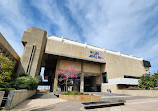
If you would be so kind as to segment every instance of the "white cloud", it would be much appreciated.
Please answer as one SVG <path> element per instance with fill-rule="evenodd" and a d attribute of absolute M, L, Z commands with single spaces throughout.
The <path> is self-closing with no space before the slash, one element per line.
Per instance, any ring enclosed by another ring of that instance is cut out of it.
<path fill-rule="evenodd" d="M 106 0 L 108 1 L 103 0 L 97 1 L 93 0 L 91 1 L 81 0 L 73 1 L 69 0 L 68 4 L 67 2 L 67 7 L 71 10 L 71 14 L 82 28 L 84 37 L 85 37 L 87 42 L 91 44 L 110 49 L 123 52 L 123 53 L 132 54 L 136 56 L 143 57 L 146 59 L 151 60 L 151 64 L 157 65 L 155 64 L 158 60 L 158 59 L 152 59 L 154 58 L 158 58 L 158 45 L 156 41 L 158 41 L 158 34 L 153 37 L 151 33 L 157 33 L 158 25 L 149 29 L 148 28 L 152 23 L 152 19 L 151 19 L 157 12 L 158 14 L 158 7 L 153 5 L 157 5 L 156 1 L 140 0 L 142 1 L 128 0 L 119 1 L 117 0 Z"/>
<path fill-rule="evenodd" d="M 72 40 L 77 40 L 81 41 L 80 39 L 80 35 L 78 35 L 78 33 L 74 26 L 71 23 L 71 21 L 68 21 L 66 16 L 64 16 L 64 10 L 62 11 L 58 8 L 60 8 L 60 5 L 56 3 L 51 1 L 52 0 L 42 0 L 38 1 L 38 5 L 36 0 L 34 1 L 32 1 L 31 4 L 35 7 L 41 12 L 41 16 L 45 16 L 46 20 L 49 20 L 50 25 L 51 24 L 55 24 L 57 26 L 56 33 L 59 36 L 63 36 L 67 38 L 74 39 Z"/>
<path fill-rule="evenodd" d="M 19 40 L 15 39 L 16 35 L 13 29 L 12 30 L 9 26 L 7 27 L 4 25 L 0 24 L 0 31 L 2 34 L 13 48 L 17 53 L 20 57 L 21 56 L 23 51 L 23 49 L 22 45 Z"/>
<path fill-rule="evenodd" d="M 19 55 L 20 56 L 21 56 L 23 51 L 23 47 L 21 42 L 21 38 L 24 31 L 28 28 L 28 24 L 31 24 L 32 22 L 28 17 L 27 18 L 23 12 L 22 14 L 22 4 L 20 0 L 13 0 L 15 1 L 11 0 L 12 1 L 4 0 L 0 0 L 0 12 L 1 20 L 3 17 L 3 19 L 0 23 L 0 31 L 2 34 L 7 40 Z"/>
<path fill-rule="evenodd" d="M 158 19 L 157 12 L 158 14 L 158 5 L 156 0 L 149 1 L 149 0 L 103 0 L 74 0 L 76 1 L 69 0 L 63 1 L 60 5 L 57 1 L 45 0 L 39 0 L 38 2 L 35 0 L 29 2 L 32 2 L 27 4 L 38 9 L 40 13 L 38 13 L 46 22 L 44 21 L 37 25 L 37 21 L 31 17 L 32 11 L 24 8 L 23 5 L 26 5 L 20 0 L 16 0 L 12 1 L 6 0 L 0 0 L 0 15 L 4 20 L 0 20 L 0 31 L 6 38 L 13 47 L 21 56 L 23 48 L 20 41 L 23 33 L 26 29 L 30 27 L 34 24 L 45 30 L 49 32 L 53 31 L 50 27 L 56 27 L 55 32 L 58 36 L 62 36 L 67 37 L 74 40 L 83 41 L 87 42 L 89 44 L 98 46 L 117 51 L 120 51 L 127 54 L 131 54 L 135 56 L 142 57 L 151 61 L 151 62 L 154 67 L 158 67 L 158 53 L 157 55 L 158 49 L 158 31 L 157 33 L 158 27 L 156 20 Z M 30 12 L 24 12 L 28 10 Z M 53 24 L 52 26 L 49 24 Z M 45 29 L 43 27 L 44 24 Z"/>

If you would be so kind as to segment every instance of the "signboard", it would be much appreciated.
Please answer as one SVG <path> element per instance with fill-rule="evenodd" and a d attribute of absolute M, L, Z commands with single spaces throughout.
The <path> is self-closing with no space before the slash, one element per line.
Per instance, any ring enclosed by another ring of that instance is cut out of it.
<path fill-rule="evenodd" d="M 100 52 L 94 51 L 90 51 L 90 53 L 89 57 L 92 58 L 98 59 L 102 59 L 104 58 L 100 56 L 99 53 Z"/>

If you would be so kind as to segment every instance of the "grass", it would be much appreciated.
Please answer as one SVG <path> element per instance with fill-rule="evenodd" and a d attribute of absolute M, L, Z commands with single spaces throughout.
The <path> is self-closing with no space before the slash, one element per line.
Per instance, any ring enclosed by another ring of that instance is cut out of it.
<path fill-rule="evenodd" d="M 0 91 L 5 91 L 16 90 L 15 88 L 0 88 Z"/>
<path fill-rule="evenodd" d="M 64 95 L 79 95 L 84 94 L 78 91 L 68 91 L 68 92 L 61 94 Z"/>

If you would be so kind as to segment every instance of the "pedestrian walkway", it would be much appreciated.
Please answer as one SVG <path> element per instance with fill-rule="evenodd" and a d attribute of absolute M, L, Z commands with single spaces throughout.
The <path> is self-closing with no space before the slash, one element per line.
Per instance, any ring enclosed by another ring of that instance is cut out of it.
<path fill-rule="evenodd" d="M 48 110 L 49 109 L 50 110 L 54 109 L 54 106 L 53 105 L 61 102 L 65 102 L 65 100 L 57 98 L 52 98 L 54 99 L 30 99 L 26 100 L 14 108 L 13 107 L 13 111 L 43 111 L 47 109 Z"/>
<path fill-rule="evenodd" d="M 45 92 L 39 92 L 38 94 L 33 97 L 27 100 L 15 107 L 12 111 L 158 111 L 158 107 L 157 106 L 158 102 L 158 98 L 140 97 L 131 96 L 125 95 L 109 94 L 105 93 L 98 93 L 98 94 L 102 95 L 102 99 L 103 97 L 107 99 L 108 97 L 110 98 L 119 97 L 123 97 L 127 100 L 126 101 L 125 105 L 108 107 L 92 109 L 84 109 L 82 105 L 82 101 L 68 101 L 63 99 L 57 98 L 56 97 L 53 93 Z M 96 95 L 96 92 L 92 93 L 94 94 L 95 93 Z M 91 93 L 90 91 L 89 93 Z M 129 98 L 131 99 L 128 99 Z"/>
<path fill-rule="evenodd" d="M 53 99 L 37 99 L 27 100 L 18 106 L 13 109 L 13 111 L 158 111 L 158 107 L 157 106 L 158 102 L 158 98 L 150 98 L 131 100 L 126 100 L 128 101 L 124 104 L 126 105 L 116 106 L 108 107 L 92 109 L 84 109 L 82 106 L 81 101 L 67 101 L 59 98 L 55 98 Z"/>
<path fill-rule="evenodd" d="M 116 100 L 120 100 L 118 99 L 123 100 L 130 100 L 137 99 L 141 99 L 144 98 L 142 99 L 147 98 L 152 98 L 150 97 L 135 96 L 131 96 L 126 94 L 116 94 L 112 93 L 100 92 L 84 92 L 88 94 L 93 94 L 101 96 L 102 101 L 108 101 L 113 100 L 111 101 Z"/>
<path fill-rule="evenodd" d="M 50 109 L 52 109 L 54 108 L 49 106 L 51 106 L 58 103 L 63 102 L 67 101 L 66 100 L 60 99 L 55 96 L 54 93 L 47 91 L 38 91 L 34 96 L 27 100 L 26 100 L 14 108 L 13 111 L 42 111 Z"/>
<path fill-rule="evenodd" d="M 30 99 L 48 99 L 57 98 L 54 94 L 53 92 L 45 91 L 39 91 L 35 94 L 37 95 L 35 95 Z"/>

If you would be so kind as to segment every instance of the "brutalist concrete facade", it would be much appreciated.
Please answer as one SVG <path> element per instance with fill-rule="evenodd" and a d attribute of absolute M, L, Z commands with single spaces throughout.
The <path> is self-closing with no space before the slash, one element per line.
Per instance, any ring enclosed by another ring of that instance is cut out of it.
<path fill-rule="evenodd" d="M 17 69 L 18 64 L 20 60 L 20 59 L 19 55 L 18 55 L 8 42 L 3 36 L 0 32 L 0 51 L 7 57 L 12 61 L 13 61 L 14 65 L 15 72 Z"/>
<path fill-rule="evenodd" d="M 41 68 L 42 60 L 44 53 L 45 48 L 47 39 L 47 32 L 41 29 L 37 29 L 37 28 L 32 27 L 30 28 L 25 32 L 24 33 L 21 42 L 22 40 L 23 46 L 24 44 L 24 49 L 20 62 L 18 69 L 18 74 L 24 73 L 28 73 L 29 74 L 33 77 L 37 76 L 38 75 L 39 75 Z"/>
<path fill-rule="evenodd" d="M 109 89 L 114 90 L 124 87 L 127 85 L 138 85 L 138 79 L 135 79 L 146 73 L 150 66 L 150 62 L 142 60 L 144 58 L 135 57 L 131 55 L 122 54 L 122 53 L 109 50 L 81 43 L 67 39 L 62 38 L 55 36 L 47 36 L 47 32 L 44 30 L 32 27 L 25 31 L 21 40 L 24 46 L 24 50 L 20 62 L 18 69 L 18 74 L 27 73 L 34 77 L 40 74 L 41 67 L 45 68 L 44 74 L 44 78 L 48 80 L 48 83 L 41 83 L 45 85 L 50 85 L 50 91 L 56 92 L 57 88 L 61 88 L 61 90 L 64 86 L 59 85 L 58 77 L 57 70 L 60 70 L 69 65 L 74 65 L 75 69 L 79 71 L 79 78 L 77 78 L 80 84 L 73 86 L 73 89 L 78 90 L 82 92 L 87 91 L 100 91 L 105 92 Z"/>

